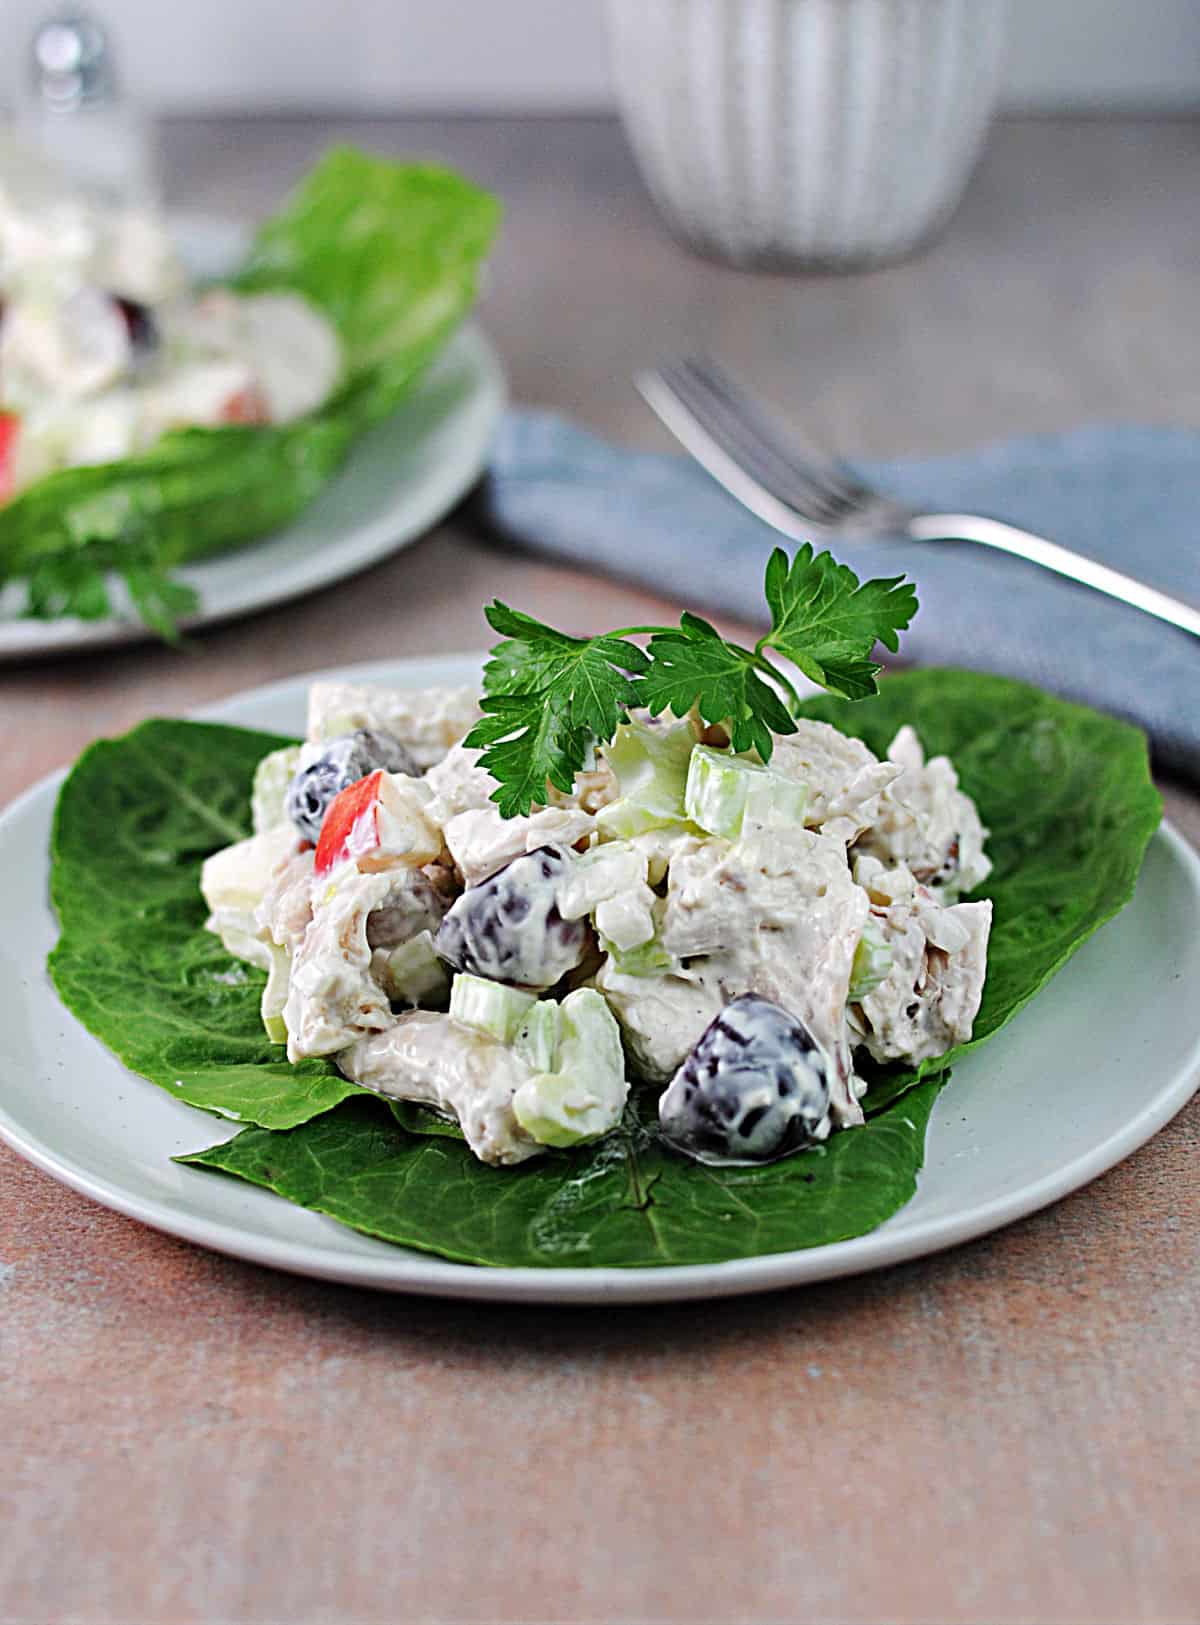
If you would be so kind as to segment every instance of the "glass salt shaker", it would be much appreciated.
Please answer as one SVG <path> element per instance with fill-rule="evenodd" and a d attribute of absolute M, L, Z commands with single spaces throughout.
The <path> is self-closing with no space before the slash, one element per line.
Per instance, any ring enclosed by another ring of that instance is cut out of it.
<path fill-rule="evenodd" d="M 16 108 L 15 134 L 64 174 L 84 193 L 108 205 L 154 208 L 160 197 L 159 165 L 153 123 L 147 113 L 121 93 L 110 37 L 96 15 L 79 7 L 70 5 L 49 15 L 35 28 L 29 45 L 29 79 Z"/>

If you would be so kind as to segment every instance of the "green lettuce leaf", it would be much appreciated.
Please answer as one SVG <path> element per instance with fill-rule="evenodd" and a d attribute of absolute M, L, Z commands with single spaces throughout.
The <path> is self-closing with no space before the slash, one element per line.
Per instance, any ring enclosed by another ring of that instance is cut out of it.
<path fill-rule="evenodd" d="M 346 371 L 340 388 L 321 409 L 288 425 L 188 429 L 170 433 L 147 452 L 113 463 L 59 471 L 33 485 L 0 510 L 0 582 L 24 580 L 28 614 L 43 618 L 70 614 L 93 620 L 112 613 L 110 578 L 123 578 L 135 608 L 154 629 L 170 635 L 178 617 L 197 607 L 193 596 L 169 578 L 172 568 L 281 528 L 297 516 L 338 469 L 356 437 L 395 409 L 474 303 L 479 270 L 499 220 L 496 200 L 453 172 L 429 164 L 399 164 L 338 147 L 323 158 L 277 215 L 263 224 L 234 286 L 243 291 L 290 290 L 304 294 L 331 319 L 342 341 Z"/>
<path fill-rule="evenodd" d="M 475 302 L 480 268 L 500 220 L 497 199 L 452 171 L 434 164 L 396 164 L 345 146 L 331 150 L 294 193 L 282 211 L 261 225 L 246 263 L 233 283 L 241 291 L 291 290 L 303 294 L 329 317 L 341 337 L 348 367 L 345 385 L 328 410 L 360 430 L 390 413 Z"/>
<path fill-rule="evenodd" d="M 922 1163 L 927 1122 L 942 1080 L 928 1080 L 863 1130 L 835 1135 L 827 1143 L 765 1167 L 708 1168 L 671 1153 L 656 1134 L 656 1101 L 644 1097 L 611 1137 L 572 1153 L 552 1153 L 508 1170 L 487 1169 L 454 1139 L 406 1132 L 380 1104 L 356 1101 L 286 1134 L 247 1129 L 225 1144 L 175 1160 L 242 1178 L 381 1239 L 469 1263 L 494 1266 L 577 1267 L 646 1267 L 717 1262 L 841 1241 L 871 1231 L 912 1198 Z"/>
<path fill-rule="evenodd" d="M 204 925 L 207 911 L 199 891 L 200 865 L 210 853 L 251 833 L 248 789 L 259 758 L 289 741 L 267 734 L 210 724 L 150 721 L 118 740 L 97 742 L 84 753 L 60 791 L 52 833 L 51 896 L 62 930 L 48 964 L 57 991 L 71 1012 L 127 1066 L 189 1104 L 244 1122 L 285 1129 L 330 1109 L 359 1090 L 322 1059 L 289 1065 L 282 1047 L 267 1041 L 259 1012 L 264 973 L 233 960 Z"/>
<path fill-rule="evenodd" d="M 1149 775 L 1144 738 L 1134 728 L 1006 679 L 936 669 L 885 679 L 879 696 L 859 703 L 813 700 L 804 711 L 860 736 L 881 755 L 902 722 L 915 724 L 930 753 L 949 753 L 988 825 L 995 871 L 979 892 L 994 899 L 995 917 L 984 1000 L 971 1044 L 925 1069 L 882 1069 L 872 1078 L 869 1127 L 836 1136 L 827 1146 L 761 1169 L 705 1169 L 677 1158 L 657 1144 L 649 1099 L 616 1137 L 511 1170 L 489 1169 L 427 1115 L 366 1098 L 322 1061 L 291 1068 L 262 1035 L 257 1011 L 263 974 L 236 964 L 204 930 L 198 868 L 209 852 L 246 833 L 249 788 L 258 758 L 284 741 L 244 730 L 185 722 L 154 722 L 87 752 L 64 785 L 55 821 L 52 889 L 64 931 L 50 968 L 66 1004 L 128 1065 L 183 1099 L 284 1133 L 244 1133 L 188 1161 L 242 1176 L 375 1235 L 474 1262 L 551 1264 L 700 1262 L 825 1243 L 872 1229 L 911 1196 L 921 1164 L 925 1121 L 952 1060 L 990 1038 L 1130 896 L 1161 807 Z"/>

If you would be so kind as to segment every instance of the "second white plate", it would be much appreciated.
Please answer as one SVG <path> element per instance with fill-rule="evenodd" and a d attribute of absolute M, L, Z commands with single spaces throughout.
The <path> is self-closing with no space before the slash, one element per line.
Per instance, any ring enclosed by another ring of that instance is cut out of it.
<path fill-rule="evenodd" d="M 0 818 L 0 881 L 7 919 L 20 925 L 0 937 L 0 1027 L 6 1035 L 0 1074 L 0 1136 L 48 1173 L 109 1207 L 188 1240 L 264 1264 L 363 1286 L 455 1297 L 548 1302 L 641 1302 L 727 1295 L 804 1283 L 915 1258 L 993 1230 L 1078 1188 L 1130 1154 L 1182 1107 L 1200 1082 L 1200 1006 L 1180 992 L 1200 985 L 1200 858 L 1166 826 L 1152 839 L 1133 902 L 1094 937 L 1010 1027 L 960 1065 L 935 1105 L 920 1188 L 914 1200 L 872 1234 L 830 1246 L 714 1265 L 649 1269 L 483 1269 L 456 1264 L 384 1244 L 239 1182 L 170 1163 L 172 1155 L 211 1143 L 236 1129 L 178 1103 L 126 1070 L 63 1009 L 43 968 L 58 931 L 47 901 L 48 837 L 60 775 L 34 788 Z M 204 715 L 248 726 L 302 732 L 309 676 L 239 695 Z M 450 658 L 363 666 L 323 675 L 408 686 L 477 680 L 478 659 Z"/>
<path fill-rule="evenodd" d="M 198 591 L 203 612 L 186 624 L 193 628 L 262 609 L 306 593 L 361 570 L 420 537 L 461 499 L 483 471 L 507 395 L 498 355 L 478 328 L 469 325 L 457 334 L 398 411 L 357 443 L 343 468 L 293 524 L 276 534 L 178 570 L 178 577 Z M 0 661 L 129 642 L 151 636 L 136 618 L 39 621 L 18 618 L 21 590 L 15 585 L 0 595 Z"/>

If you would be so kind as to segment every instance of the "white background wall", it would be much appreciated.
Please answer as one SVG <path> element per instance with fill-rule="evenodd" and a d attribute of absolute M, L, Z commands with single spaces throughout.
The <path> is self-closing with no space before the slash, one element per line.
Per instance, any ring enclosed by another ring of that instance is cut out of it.
<path fill-rule="evenodd" d="M 117 37 L 126 78 L 163 109 L 263 111 L 298 109 L 479 111 L 529 109 L 603 109 L 612 105 L 601 0 L 93 0 Z M 1022 109 L 1095 108 L 1200 108 L 1200 0 L 1014 0 L 1006 104 Z M 5 54 L 10 72 L 19 65 L 29 20 L 50 9 L 50 0 L 0 0 Z"/>

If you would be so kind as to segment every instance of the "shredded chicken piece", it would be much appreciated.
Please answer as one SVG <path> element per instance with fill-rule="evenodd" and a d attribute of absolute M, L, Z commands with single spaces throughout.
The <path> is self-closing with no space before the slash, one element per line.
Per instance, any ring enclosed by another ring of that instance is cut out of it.
<path fill-rule="evenodd" d="M 294 955 L 312 919 L 312 902 L 315 851 L 311 846 L 293 854 L 277 867 L 254 915 L 259 932 Z"/>
<path fill-rule="evenodd" d="M 592 815 L 575 806 L 549 807 L 527 816 L 504 819 L 495 804 L 489 803 L 486 807 L 470 808 L 456 815 L 447 822 L 444 830 L 446 845 L 467 887 L 473 887 L 522 854 L 546 845 L 572 847 L 592 834 L 596 824 Z"/>
<path fill-rule="evenodd" d="M 289 1060 L 334 1053 L 371 1031 L 385 1030 L 394 1020 L 387 994 L 373 972 L 373 950 L 397 940 L 401 922 L 412 925 L 414 934 L 442 917 L 434 889 L 419 871 L 404 868 L 362 875 L 347 865 L 325 892 L 314 899 L 313 917 L 293 955 L 284 1019 L 287 1027 Z"/>
<path fill-rule="evenodd" d="M 892 763 L 881 763 L 862 741 L 846 736 L 828 724 L 810 720 L 798 721 L 795 733 L 775 739 L 771 767 L 808 787 L 805 825 L 846 844 L 878 818 L 881 795 L 899 775 L 900 769 Z"/>
<path fill-rule="evenodd" d="M 927 888 L 917 885 L 910 897 L 871 912 L 892 954 L 892 965 L 881 984 L 846 1011 L 851 1042 L 863 1045 L 874 1060 L 883 1063 L 902 1059 L 915 1065 L 970 1039 L 981 1000 L 986 970 L 986 952 L 992 913 L 991 901 L 942 905 Z"/>
<path fill-rule="evenodd" d="M 677 971 L 659 976 L 622 974 L 612 959 L 607 957 L 594 978 L 594 985 L 605 996 L 620 1025 L 627 1052 L 638 1075 L 652 1083 L 667 1083 L 711 1021 L 720 1013 L 725 1001 L 719 988 L 695 972 Z"/>
<path fill-rule="evenodd" d="M 434 797 L 427 807 L 427 815 L 444 827 L 452 818 L 463 812 L 474 809 L 484 809 L 492 805 L 491 797 L 498 785 L 490 773 L 479 764 L 482 752 L 461 743 L 454 744 L 442 760 L 430 769 L 424 778 Z"/>
<path fill-rule="evenodd" d="M 869 909 L 868 898 L 849 876 L 843 845 L 837 838 L 797 829 L 771 829 L 744 838 L 734 846 L 716 840 L 672 863 L 661 940 L 664 948 L 687 966 L 694 966 L 706 985 L 718 987 L 722 1005 L 742 993 L 756 993 L 775 1002 L 802 1020 L 833 1062 L 831 1108 L 835 1122 L 845 1127 L 863 1121 L 850 1085 L 851 1059 L 844 1028 L 844 1013 L 855 952 Z"/>
<path fill-rule="evenodd" d="M 415 1011 L 398 1017 L 387 1031 L 361 1039 L 338 1056 L 337 1064 L 346 1077 L 383 1094 L 422 1103 L 456 1118 L 472 1151 L 483 1161 L 503 1165 L 517 1164 L 545 1149 L 522 1129 L 514 1114 L 512 1102 L 517 1089 L 534 1073 L 508 1046 L 482 1032 L 435 1012 Z"/>
<path fill-rule="evenodd" d="M 926 761 L 921 743 L 914 729 L 906 725 L 899 730 L 889 748 L 889 761 L 901 770 L 884 792 L 871 825 L 856 841 L 856 851 L 874 856 L 887 866 L 905 862 L 920 882 L 959 894 L 970 891 L 987 877 L 993 865 L 983 851 L 987 834 L 972 799 L 960 790 L 957 772 L 947 757 L 939 755 Z"/>

